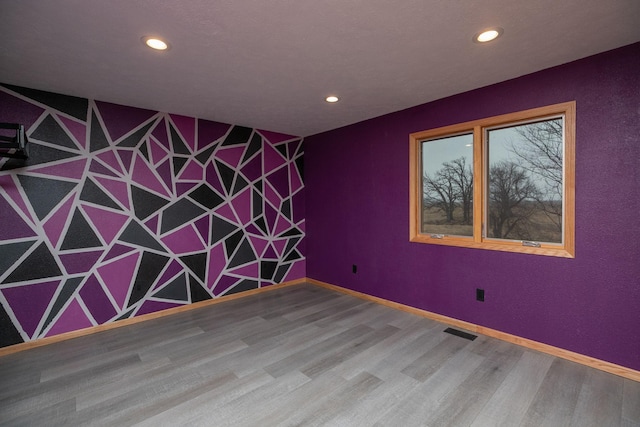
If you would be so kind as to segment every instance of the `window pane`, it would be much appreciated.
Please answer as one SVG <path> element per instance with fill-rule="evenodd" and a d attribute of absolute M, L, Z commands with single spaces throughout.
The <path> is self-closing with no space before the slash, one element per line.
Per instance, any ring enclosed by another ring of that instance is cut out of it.
<path fill-rule="evenodd" d="M 487 131 L 488 180 L 487 189 L 489 196 L 486 222 L 487 226 L 486 233 L 488 237 L 506 239 L 553 243 L 562 243 L 563 205 L 563 118 L 555 118 L 542 121 L 497 129 Z"/>
<path fill-rule="evenodd" d="M 422 205 L 421 232 L 427 234 L 436 234 L 466 236 L 473 236 L 473 134 L 467 134 L 454 136 L 421 142 L 422 170 Z"/>

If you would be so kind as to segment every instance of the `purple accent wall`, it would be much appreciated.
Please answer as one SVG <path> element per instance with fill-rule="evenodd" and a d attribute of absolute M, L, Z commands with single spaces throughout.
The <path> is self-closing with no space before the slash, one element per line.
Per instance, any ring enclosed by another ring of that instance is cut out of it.
<path fill-rule="evenodd" d="M 307 245 L 307 276 L 315 279 L 495 329 L 640 370 L 640 162 L 640 43 L 605 53 L 307 138 L 305 142 Z M 568 259 L 422 244 L 409 242 L 408 183 L 408 136 L 411 132 L 572 100 L 577 102 L 576 169 L 576 259 Z M 486 289 L 485 303 L 475 302 L 475 287 Z M 351 264 L 358 264 L 358 274 L 352 274 Z"/>
<path fill-rule="evenodd" d="M 6 85 L 0 85 L 0 122 L 23 123 L 30 140 L 30 157 L 26 160 L 0 158 L 0 347 L 6 346 L 261 287 L 305 277 L 304 228 L 303 142 L 299 137 Z"/>

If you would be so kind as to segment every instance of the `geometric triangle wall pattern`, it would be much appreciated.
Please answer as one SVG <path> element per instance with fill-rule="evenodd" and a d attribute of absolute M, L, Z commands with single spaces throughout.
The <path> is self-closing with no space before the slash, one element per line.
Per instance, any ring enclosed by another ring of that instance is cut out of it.
<path fill-rule="evenodd" d="M 31 156 L 26 160 L 0 158 L 0 216 L 4 229 L 0 234 L 0 347 L 266 286 L 305 277 L 303 142 L 298 137 L 7 85 L 0 85 L 0 122 L 20 122 L 30 139 Z"/>

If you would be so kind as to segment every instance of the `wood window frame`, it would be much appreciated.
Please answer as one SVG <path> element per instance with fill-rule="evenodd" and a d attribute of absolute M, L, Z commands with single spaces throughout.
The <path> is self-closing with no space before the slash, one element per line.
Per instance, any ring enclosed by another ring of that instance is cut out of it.
<path fill-rule="evenodd" d="M 412 242 L 531 254 L 569 258 L 575 258 L 575 125 L 576 105 L 575 101 L 566 102 L 472 121 L 409 134 L 409 168 L 410 230 L 409 237 Z M 502 240 L 483 237 L 483 222 L 486 215 L 486 206 L 485 181 L 487 176 L 485 163 L 486 153 L 486 129 L 512 125 L 560 115 L 564 117 L 563 166 L 563 238 L 561 244 L 539 243 L 538 247 L 525 245 L 524 241 L 514 240 Z M 445 137 L 464 133 L 473 133 L 473 177 L 474 181 L 473 198 L 473 237 L 425 234 L 421 230 L 422 210 L 422 168 L 421 143 L 427 140 Z"/>

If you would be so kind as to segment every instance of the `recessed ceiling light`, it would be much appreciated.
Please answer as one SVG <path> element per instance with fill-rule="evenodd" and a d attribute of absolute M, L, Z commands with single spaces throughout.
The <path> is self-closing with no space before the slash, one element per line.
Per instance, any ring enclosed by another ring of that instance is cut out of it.
<path fill-rule="evenodd" d="M 161 51 L 169 49 L 169 44 L 165 41 L 157 37 L 143 37 L 143 42 L 149 47 L 156 50 L 161 50 Z"/>
<path fill-rule="evenodd" d="M 329 103 L 335 103 L 339 101 L 339 98 L 336 96 L 329 96 L 324 100 Z"/>
<path fill-rule="evenodd" d="M 475 34 L 472 40 L 477 43 L 485 43 L 494 40 L 502 34 L 504 30 L 498 26 L 493 28 L 487 29 Z"/>

